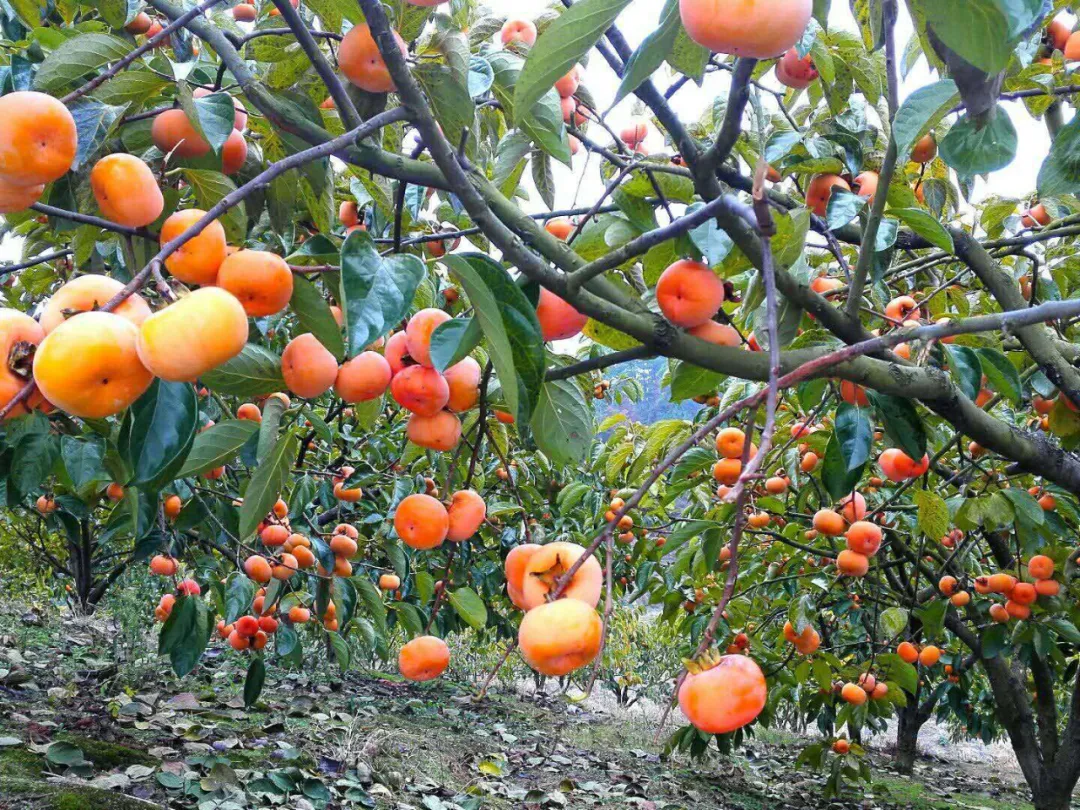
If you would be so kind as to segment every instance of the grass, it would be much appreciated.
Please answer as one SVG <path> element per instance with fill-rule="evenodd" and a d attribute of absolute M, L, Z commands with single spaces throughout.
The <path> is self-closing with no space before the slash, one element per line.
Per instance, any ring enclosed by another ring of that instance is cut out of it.
<path fill-rule="evenodd" d="M 935 794 L 930 786 L 916 779 L 883 774 L 874 780 L 875 792 L 891 801 L 911 810 L 962 810 L 966 807 L 975 808 L 979 810 L 1034 810 L 1033 805 L 1013 795 L 1008 798 L 997 798 L 981 792 L 949 792 L 948 797 Z"/>

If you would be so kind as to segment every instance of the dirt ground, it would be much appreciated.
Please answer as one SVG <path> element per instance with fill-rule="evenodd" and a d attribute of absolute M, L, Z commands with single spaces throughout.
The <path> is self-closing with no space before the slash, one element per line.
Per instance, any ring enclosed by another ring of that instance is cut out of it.
<path fill-rule="evenodd" d="M 869 754 L 873 782 L 852 784 L 841 798 L 823 798 L 824 775 L 794 766 L 806 738 L 764 729 L 734 756 L 662 756 L 663 741 L 682 721 L 675 717 L 657 741 L 658 706 L 646 703 L 621 711 L 602 693 L 580 703 L 556 693 L 552 683 L 539 692 L 530 683 L 499 689 L 477 702 L 474 685 L 442 681 L 412 686 L 385 672 L 339 671 L 323 662 L 307 673 L 272 672 L 258 704 L 244 709 L 242 660 L 216 647 L 193 674 L 178 682 L 161 661 L 119 662 L 107 622 L 74 620 L 40 623 L 0 613 L 0 810 L 86 810 L 158 807 L 240 810 L 263 807 L 452 810 L 616 807 L 673 810 L 682 808 L 880 810 L 899 808 L 1030 808 L 1007 747 L 952 746 L 931 726 L 924 729 L 924 755 L 911 779 L 890 772 L 887 746 L 874 743 Z"/>

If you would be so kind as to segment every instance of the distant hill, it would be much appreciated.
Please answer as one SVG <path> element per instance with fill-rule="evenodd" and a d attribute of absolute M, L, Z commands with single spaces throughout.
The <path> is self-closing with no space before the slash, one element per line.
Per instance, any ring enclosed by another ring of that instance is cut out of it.
<path fill-rule="evenodd" d="M 638 360 L 619 366 L 617 373 L 611 373 L 609 377 L 613 382 L 624 376 L 637 381 L 645 394 L 635 403 L 626 394 L 625 387 L 620 386 L 623 390 L 620 403 L 614 395 L 596 403 L 596 410 L 598 423 L 612 413 L 622 413 L 633 421 L 648 424 L 664 419 L 684 418 L 691 419 L 702 406 L 690 401 L 675 403 L 670 400 L 668 390 L 660 384 L 668 369 L 666 358 L 657 357 L 651 360 Z"/>

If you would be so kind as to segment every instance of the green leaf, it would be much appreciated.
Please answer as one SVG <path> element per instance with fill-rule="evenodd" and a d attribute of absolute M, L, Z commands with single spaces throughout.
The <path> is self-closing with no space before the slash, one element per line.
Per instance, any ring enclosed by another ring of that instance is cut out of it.
<path fill-rule="evenodd" d="M 962 393 L 972 400 L 976 398 L 981 387 L 982 371 L 981 361 L 973 349 L 953 344 L 944 344 L 946 351 L 949 356 L 949 368 L 951 376 L 955 379 Z"/>
<path fill-rule="evenodd" d="M 1037 183 L 1039 196 L 1044 198 L 1080 192 L 1080 118 L 1074 116 L 1057 134 L 1052 141 L 1049 152 L 1040 169 Z"/>
<path fill-rule="evenodd" d="M 481 328 L 489 344 L 491 360 L 498 375 L 508 409 L 522 422 L 529 421 L 539 395 L 545 372 L 543 345 L 534 307 L 503 267 L 488 256 L 478 253 L 448 254 L 443 261 L 465 290 Z"/>
<path fill-rule="evenodd" d="M 578 385 L 568 379 L 544 382 L 532 418 L 531 425 L 538 448 L 557 464 L 567 465 L 582 462 L 586 458 L 594 433 L 592 413 Z"/>
<path fill-rule="evenodd" d="M 413 74 L 423 88 L 430 103 L 434 116 L 451 142 L 456 146 L 460 140 L 463 131 L 472 129 L 475 116 L 475 104 L 467 86 L 448 66 L 427 60 L 413 68 Z"/>
<path fill-rule="evenodd" d="M 915 693 L 918 683 L 918 671 L 916 667 L 904 661 L 896 653 L 886 653 L 878 657 L 878 667 L 881 675 L 880 679 L 894 682 L 902 689 L 911 694 Z"/>
<path fill-rule="evenodd" d="M 862 476 L 863 466 L 849 470 L 843 455 L 838 436 L 835 432 L 830 438 L 827 446 L 822 464 L 822 483 L 835 501 L 847 495 L 850 494 Z"/>
<path fill-rule="evenodd" d="M 131 406 L 128 417 L 124 421 L 118 441 L 120 452 L 132 471 L 131 483 L 139 486 L 158 487 L 171 480 L 182 467 L 196 435 L 198 416 L 198 400 L 192 384 L 155 380 L 149 389 Z"/>
<path fill-rule="evenodd" d="M 626 63 L 622 80 L 612 103 L 612 108 L 659 69 L 672 50 L 682 27 L 678 0 L 666 0 L 657 28 L 648 34 Z"/>
<path fill-rule="evenodd" d="M 203 375 L 200 379 L 206 387 L 218 393 L 239 397 L 250 397 L 268 394 L 283 390 L 285 385 L 281 372 L 280 358 L 267 349 L 256 344 L 247 344 L 239 355 Z"/>
<path fill-rule="evenodd" d="M 1022 399 L 1022 391 L 1023 385 L 1017 370 L 1004 354 L 995 349 L 987 348 L 979 348 L 974 351 L 980 360 L 982 371 L 986 376 L 991 390 L 1003 396 L 1015 405 L 1019 405 Z"/>
<path fill-rule="evenodd" d="M 954 243 L 951 235 L 945 227 L 925 209 L 919 208 L 890 208 L 887 213 L 898 218 L 906 224 L 916 233 L 924 238 L 932 244 L 950 253 L 954 252 Z"/>
<path fill-rule="evenodd" d="M 101 149 L 112 132 L 114 126 L 126 109 L 121 106 L 113 106 L 92 98 L 82 98 L 68 108 L 76 125 L 78 140 L 76 156 L 71 168 L 75 172 L 88 165 Z"/>
<path fill-rule="evenodd" d="M 228 420 L 216 424 L 197 434 L 183 466 L 175 477 L 180 478 L 194 476 L 221 466 L 236 457 L 242 447 L 259 428 L 259 424 L 251 420 Z"/>
<path fill-rule="evenodd" d="M 986 660 L 995 658 L 1009 647 L 1008 631 L 1004 625 L 994 624 L 984 629 L 980 635 L 981 657 Z"/>
<path fill-rule="evenodd" d="M 135 17 L 142 5 L 136 0 L 99 0 L 97 7 L 102 18 L 113 28 L 122 28 Z"/>
<path fill-rule="evenodd" d="M 831 194 L 827 205 L 826 220 L 830 229 L 834 230 L 840 228 L 854 220 L 867 203 L 867 199 L 849 191 L 839 188 L 834 188 Z"/>
<path fill-rule="evenodd" d="M 884 640 L 889 640 L 898 636 L 908 624 L 909 616 L 907 609 L 899 607 L 891 607 L 882 611 L 879 617 L 880 638 Z"/>
<path fill-rule="evenodd" d="M 345 639 L 337 632 L 328 632 L 328 637 L 340 670 L 345 673 L 349 668 L 351 659 L 351 655 L 349 646 Z"/>
<path fill-rule="evenodd" d="M 232 98 L 228 93 L 217 92 L 209 95 L 193 99 L 194 120 L 198 122 L 197 128 L 211 147 L 214 154 L 220 154 L 222 146 L 233 132 L 236 114 Z"/>
<path fill-rule="evenodd" d="M 40 65 L 34 79 L 34 89 L 51 94 L 58 94 L 91 72 L 126 55 L 133 49 L 133 43 L 112 35 L 101 33 L 87 33 L 66 40 L 47 56 Z"/>
<path fill-rule="evenodd" d="M 419 284 L 425 274 L 425 265 L 417 256 L 400 254 L 384 258 L 379 255 L 370 236 L 365 232 L 355 231 L 345 240 L 341 255 L 341 289 L 339 298 L 344 316 L 350 357 L 357 355 L 380 336 L 397 326 L 408 312 Z"/>
<path fill-rule="evenodd" d="M 47 761 L 52 764 L 67 767 L 82 766 L 88 764 L 82 749 L 70 742 L 61 740 L 49 744 L 45 752 Z"/>
<path fill-rule="evenodd" d="M 208 644 L 211 632 L 210 613 L 205 603 L 198 597 L 182 595 L 177 598 L 169 617 L 162 627 L 159 638 L 159 654 L 169 654 L 174 673 L 181 679 L 193 669 Z"/>
<path fill-rule="evenodd" d="M 593 48 L 630 0 L 580 0 L 558 16 L 542 33 L 530 50 L 515 89 L 514 108 L 529 110 L 550 88 Z"/>
<path fill-rule="evenodd" d="M 1005 108 L 999 105 L 989 122 L 980 127 L 978 122 L 965 115 L 949 131 L 939 145 L 941 158 L 962 177 L 970 177 L 999 170 L 1010 164 L 1016 155 L 1017 143 L 1017 133 Z"/>
<path fill-rule="evenodd" d="M 236 190 L 236 186 L 230 178 L 217 171 L 187 168 L 182 170 L 183 176 L 191 187 L 198 207 L 204 210 L 209 210 L 228 194 Z M 247 217 L 245 204 L 241 202 L 227 210 L 219 219 L 225 230 L 229 243 L 242 244 L 247 237 Z"/>
<path fill-rule="evenodd" d="M 927 437 L 923 423 L 911 401 L 898 397 L 868 390 L 868 397 L 879 413 L 880 421 L 893 446 L 897 447 L 913 459 L 920 460 L 926 453 Z"/>
<path fill-rule="evenodd" d="M 1051 617 L 1046 620 L 1046 624 L 1055 631 L 1056 634 L 1068 642 L 1075 645 L 1080 645 L 1080 631 L 1073 622 L 1063 617 Z"/>
<path fill-rule="evenodd" d="M 256 703 L 262 691 L 265 681 L 266 669 L 262 656 L 255 656 L 248 667 L 244 683 L 243 698 L 245 708 L 250 708 Z"/>
<path fill-rule="evenodd" d="M 47 433 L 29 433 L 20 437 L 14 449 L 8 473 L 8 487 L 13 488 L 17 499 L 36 489 L 49 474 L 59 454 L 59 448 L 57 438 Z M 9 503 L 12 496 L 9 492 Z"/>
<path fill-rule="evenodd" d="M 480 343 L 482 332 L 479 322 L 474 317 L 457 317 L 439 324 L 432 334 L 430 345 L 430 355 L 433 367 L 441 372 L 465 358 Z"/>
<path fill-rule="evenodd" d="M 714 371 L 697 366 L 683 360 L 676 365 L 672 374 L 670 388 L 670 394 L 673 402 L 678 402 L 698 396 L 711 395 L 716 393 L 723 385 L 726 376 Z"/>
<path fill-rule="evenodd" d="M 90 496 L 100 483 L 112 480 L 103 464 L 105 452 L 104 446 L 98 441 L 80 439 L 65 434 L 61 439 L 61 456 L 66 471 L 77 493 L 85 499 Z"/>
<path fill-rule="evenodd" d="M 951 525 L 949 512 L 946 502 L 937 494 L 929 490 L 914 490 L 913 499 L 918 508 L 917 517 L 918 528 L 932 541 L 938 541 L 948 533 Z"/>
<path fill-rule="evenodd" d="M 520 108 L 514 106 L 514 89 L 521 73 L 523 62 L 520 57 L 508 51 L 499 51 L 487 57 L 494 73 L 493 93 L 502 106 L 505 116 L 524 132 L 532 142 L 548 154 L 568 165 L 571 157 L 558 95 L 553 86 L 539 98 L 528 114 L 520 114 Z"/>
<path fill-rule="evenodd" d="M 892 132 L 897 148 L 899 164 L 904 164 L 918 140 L 937 124 L 956 104 L 959 99 L 959 91 L 954 81 L 947 79 L 920 88 L 909 95 L 897 111 Z"/>
<path fill-rule="evenodd" d="M 240 617 L 251 612 L 253 600 L 255 596 L 255 586 L 253 581 L 245 575 L 239 573 L 230 577 L 228 584 L 225 591 L 224 620 L 226 624 L 232 624 Z"/>
<path fill-rule="evenodd" d="M 285 489 L 291 466 L 298 452 L 299 440 L 293 433 L 280 436 L 267 458 L 255 470 L 244 494 L 244 500 L 240 510 L 239 523 L 239 535 L 242 540 L 253 535 L 260 521 L 266 516 Z"/>
<path fill-rule="evenodd" d="M 386 631 L 386 606 L 381 593 L 367 576 L 362 574 L 354 576 L 350 579 L 356 590 L 358 595 L 368 614 L 374 620 L 376 627 L 384 635 Z"/>
<path fill-rule="evenodd" d="M 844 402 L 838 406 L 835 419 L 835 432 L 843 459 L 846 464 L 846 471 L 861 470 L 869 458 L 873 442 L 873 425 L 866 410 Z"/>
<path fill-rule="evenodd" d="M 303 329 L 311 333 L 339 362 L 345 357 L 345 347 L 341 332 L 327 302 L 316 286 L 301 275 L 293 274 L 293 292 L 290 302 L 290 307 Z"/>
<path fill-rule="evenodd" d="M 987 73 L 995 73 L 1006 68 L 1020 38 L 1028 33 L 1038 23 L 1044 12 L 1043 0 L 951 0 L 947 3 L 930 0 L 909 0 L 914 13 L 919 13 L 929 28 L 940 38 L 942 42 L 972 65 Z"/>
<path fill-rule="evenodd" d="M 481 630 L 486 626 L 488 615 L 485 603 L 474 591 L 468 588 L 460 588 L 449 593 L 449 601 L 463 621 L 464 621 L 476 630 Z"/>
<path fill-rule="evenodd" d="M 1034 525 L 1043 525 L 1046 521 L 1046 514 L 1035 498 L 1026 491 L 1017 487 L 1013 487 L 1001 492 L 1011 503 L 1015 513 L 1018 517 L 1022 515 L 1028 522 Z"/>

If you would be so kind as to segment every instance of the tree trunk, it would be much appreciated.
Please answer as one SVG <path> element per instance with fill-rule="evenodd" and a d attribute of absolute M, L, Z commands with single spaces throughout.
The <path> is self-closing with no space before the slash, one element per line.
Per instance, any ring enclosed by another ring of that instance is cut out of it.
<path fill-rule="evenodd" d="M 917 754 L 917 742 L 918 734 L 922 724 L 919 720 L 919 713 L 917 704 L 913 700 L 912 703 L 898 709 L 898 724 L 896 740 L 896 748 L 895 765 L 900 773 L 909 775 L 913 772 L 914 764 Z"/>

